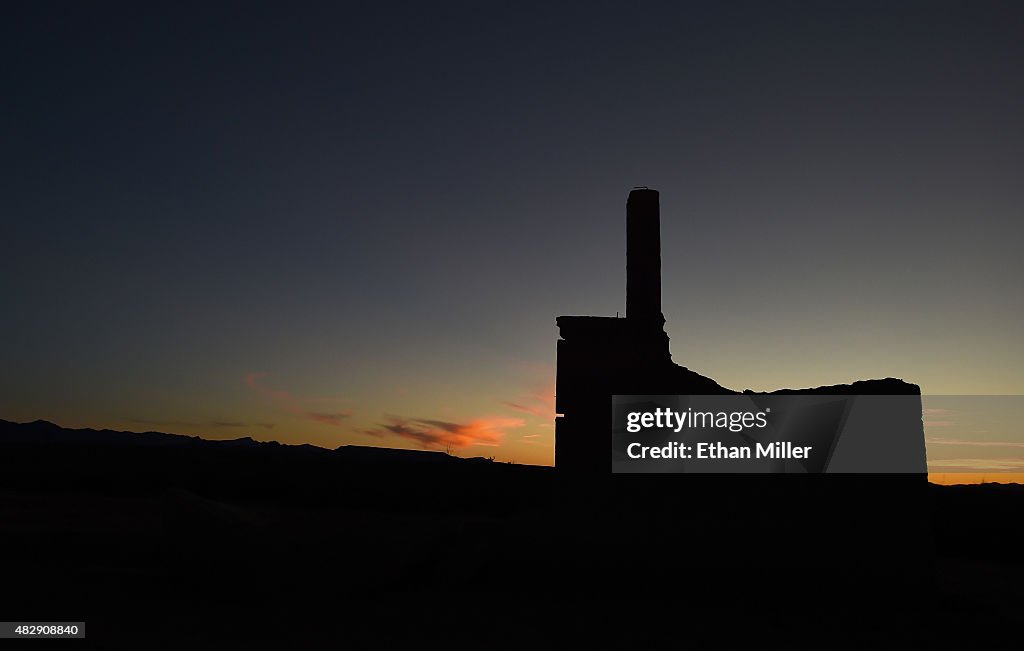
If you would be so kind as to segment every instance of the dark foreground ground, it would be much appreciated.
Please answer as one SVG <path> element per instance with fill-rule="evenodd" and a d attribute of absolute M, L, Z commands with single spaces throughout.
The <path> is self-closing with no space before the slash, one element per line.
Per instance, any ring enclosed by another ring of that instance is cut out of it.
<path fill-rule="evenodd" d="M 132 439 L 8 425 L 0 429 L 0 621 L 87 621 L 87 641 L 21 641 L 12 646 L 123 649 L 418 647 L 434 642 L 478 648 L 608 648 L 728 646 L 735 637 L 770 646 L 827 648 L 904 647 L 971 648 L 1018 639 L 1024 606 L 1024 487 L 991 485 L 952 487 L 931 486 L 918 477 L 773 477 L 613 476 L 591 479 L 561 477 L 550 469 L 431 457 L 413 458 L 236 442 L 232 444 Z"/>

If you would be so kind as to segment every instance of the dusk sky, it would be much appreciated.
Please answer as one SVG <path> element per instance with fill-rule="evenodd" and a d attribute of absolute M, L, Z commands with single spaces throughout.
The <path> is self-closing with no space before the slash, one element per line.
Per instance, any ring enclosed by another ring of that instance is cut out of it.
<path fill-rule="evenodd" d="M 0 32 L 3 55 L 3 224 L 0 419 L 46 419 L 65 426 L 164 431 L 208 437 L 441 449 L 526 463 L 552 464 L 556 315 L 614 315 L 625 306 L 625 198 L 634 185 L 661 191 L 664 312 L 675 361 L 734 389 L 772 390 L 895 376 L 920 385 L 924 394 L 1024 394 L 1024 175 L 1024 4 L 983 2 L 347 3 L 37 3 L 7 4 Z M 1022 444 L 1009 451 L 959 451 L 1021 459 Z"/>

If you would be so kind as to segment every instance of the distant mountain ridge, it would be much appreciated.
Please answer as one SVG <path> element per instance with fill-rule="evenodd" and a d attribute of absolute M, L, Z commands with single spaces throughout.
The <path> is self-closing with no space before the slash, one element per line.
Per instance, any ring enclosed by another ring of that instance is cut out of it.
<path fill-rule="evenodd" d="M 221 450 L 230 448 L 289 455 L 318 456 L 325 458 L 339 458 L 359 462 L 447 463 L 491 461 L 482 457 L 462 458 L 439 451 L 402 449 L 368 446 L 344 445 L 334 449 L 325 448 L 310 444 L 283 444 L 277 441 L 257 441 L 249 436 L 224 440 L 206 439 L 201 437 L 152 431 L 138 432 L 85 428 L 76 429 L 66 428 L 45 420 L 20 423 L 0 419 L 0 445 L 82 445 L 124 448 L 156 447 Z"/>

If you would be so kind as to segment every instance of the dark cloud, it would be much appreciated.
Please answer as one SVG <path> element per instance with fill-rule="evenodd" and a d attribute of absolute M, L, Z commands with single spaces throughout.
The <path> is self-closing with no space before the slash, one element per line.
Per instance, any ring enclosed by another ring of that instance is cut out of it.
<path fill-rule="evenodd" d="M 349 419 L 352 415 L 351 411 L 346 410 L 341 412 L 333 413 L 311 412 L 303 412 L 303 415 L 318 422 L 331 425 L 340 426 L 344 420 Z"/>

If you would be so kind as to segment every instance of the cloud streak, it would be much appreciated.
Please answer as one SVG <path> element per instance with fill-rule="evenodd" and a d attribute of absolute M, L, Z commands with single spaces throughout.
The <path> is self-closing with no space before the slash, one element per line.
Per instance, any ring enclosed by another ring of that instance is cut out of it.
<path fill-rule="evenodd" d="M 1024 458 L 989 459 L 969 458 L 961 458 L 957 459 L 945 459 L 932 461 L 929 468 L 930 472 L 982 471 L 1003 472 L 1019 472 L 1024 471 Z"/>
<path fill-rule="evenodd" d="M 555 414 L 555 395 L 554 384 L 541 388 L 536 388 L 514 400 L 502 400 L 500 403 L 519 412 L 543 418 L 553 419 Z"/>
<path fill-rule="evenodd" d="M 936 438 L 934 439 L 926 439 L 926 444 L 949 445 L 980 446 L 985 447 L 999 447 L 1024 448 L 1024 442 L 1002 441 L 975 441 L 959 439 L 946 439 Z"/>
<path fill-rule="evenodd" d="M 340 426 L 353 415 L 350 410 L 340 412 L 334 413 L 312 412 L 303 412 L 305 416 L 317 422 L 335 426 Z"/>
<path fill-rule="evenodd" d="M 246 375 L 244 380 L 246 385 L 280 408 L 296 416 L 322 424 L 333 426 L 342 426 L 354 413 L 349 409 L 342 409 L 329 412 L 311 410 L 305 405 L 312 400 L 298 397 L 286 390 L 270 388 L 263 383 L 268 374 L 261 372 L 251 372 Z"/>
<path fill-rule="evenodd" d="M 951 427 L 956 427 L 956 422 L 951 418 L 955 414 L 954 410 L 942 408 L 925 408 L 922 410 L 923 420 L 923 424 L 925 428 Z"/>

